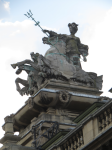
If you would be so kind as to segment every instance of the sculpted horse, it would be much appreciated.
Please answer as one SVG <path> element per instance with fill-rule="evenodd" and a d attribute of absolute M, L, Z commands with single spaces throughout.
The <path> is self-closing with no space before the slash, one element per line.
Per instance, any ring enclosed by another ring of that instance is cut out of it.
<path fill-rule="evenodd" d="M 16 66 L 19 69 L 15 72 L 18 74 L 22 72 L 22 70 L 25 70 L 27 72 L 28 76 L 27 80 L 22 80 L 24 79 L 17 78 L 15 82 L 16 84 L 17 91 L 22 95 L 27 94 L 33 94 L 35 88 L 38 89 L 40 88 L 41 84 L 43 84 L 46 79 L 51 79 L 53 78 L 59 80 L 66 80 L 69 82 L 74 82 L 78 85 L 82 85 L 91 87 L 95 87 L 99 89 L 103 88 L 102 87 L 102 76 L 99 76 L 98 78 L 97 74 L 93 73 L 90 72 L 90 73 L 84 71 L 81 67 L 81 66 L 78 56 L 79 58 L 79 54 L 74 54 L 73 59 L 71 53 L 69 58 L 67 54 L 68 48 L 66 50 L 66 40 L 72 39 L 72 38 L 65 35 L 58 34 L 52 31 L 44 30 L 47 32 L 49 32 L 50 36 L 49 38 L 45 37 L 42 39 L 44 44 L 46 44 L 50 45 L 50 47 L 47 51 L 45 55 L 46 56 L 43 56 L 37 53 L 36 54 L 32 53 L 31 52 L 31 57 L 33 61 L 29 60 L 25 60 L 12 65 L 12 66 L 15 70 Z M 82 44 L 82 46 L 80 43 L 79 47 L 80 53 L 87 55 L 87 50 L 83 50 L 86 46 Z M 21 88 L 20 88 L 19 83 L 20 83 L 25 87 Z M 84 59 L 86 62 L 86 59 L 84 55 Z"/>
<path fill-rule="evenodd" d="M 26 60 L 10 65 L 15 69 L 17 66 L 18 68 L 16 72 L 16 74 L 20 74 L 22 71 L 22 70 L 26 71 L 26 72 L 28 75 L 27 80 L 24 80 L 20 78 L 18 78 L 15 80 L 16 86 L 17 91 L 21 94 L 19 95 L 23 95 L 22 96 L 26 94 L 28 95 L 28 94 L 32 95 L 34 92 L 34 88 L 37 88 L 38 89 L 42 83 L 44 78 L 43 79 L 42 75 L 44 76 L 44 74 L 39 75 L 41 74 L 38 73 L 42 73 L 40 71 L 40 69 L 38 65 L 38 56 L 40 56 L 36 53 L 37 54 L 31 53 L 31 58 L 32 56 L 33 61 L 29 60 Z M 25 87 L 22 88 L 21 89 L 19 84 L 21 84 Z M 30 65 L 25 65 L 25 64 L 29 64 Z"/>
<path fill-rule="evenodd" d="M 18 78 L 15 80 L 17 92 L 18 91 L 22 96 L 26 94 L 28 95 L 28 94 L 32 95 L 34 92 L 34 88 L 39 89 L 41 85 L 45 80 L 47 77 L 47 79 L 52 78 L 56 78 L 61 76 L 61 73 L 59 71 L 55 70 L 51 64 L 51 61 L 47 60 L 46 58 L 41 55 L 40 56 L 37 52 L 36 54 L 32 53 L 31 52 L 31 57 L 33 61 L 29 60 L 26 60 L 10 65 L 15 69 L 17 66 L 18 68 L 16 72 L 16 74 L 20 74 L 22 71 L 22 70 L 26 71 L 26 72 L 28 75 L 27 80 L 24 80 L 20 78 Z M 21 84 L 25 87 L 21 88 L 19 84 Z M 27 64 L 29 65 L 26 65 Z"/>
<path fill-rule="evenodd" d="M 58 70 L 61 74 L 69 80 L 72 80 L 79 83 L 79 84 L 90 85 L 90 87 L 94 87 L 100 89 L 98 90 L 102 89 L 102 76 L 97 76 L 97 74 L 92 72 L 86 72 L 82 69 L 79 58 L 80 58 L 80 54 L 81 56 L 82 54 L 84 61 L 87 61 L 86 57 L 88 54 L 88 46 L 80 43 L 80 39 L 79 39 L 76 37 L 69 36 L 64 34 L 58 34 L 52 31 L 45 30 L 43 31 L 49 33 L 50 36 L 49 37 L 45 37 L 42 39 L 44 44 L 46 44 L 50 45 L 50 47 L 47 51 L 45 55 L 45 58 L 50 61 L 51 61 L 52 66 Z M 77 45 L 76 49 L 79 49 L 75 51 L 77 52 L 72 52 L 73 49 L 72 45 L 75 47 Z M 76 42 L 78 43 L 75 43 Z"/>
<path fill-rule="evenodd" d="M 28 76 L 27 80 L 25 80 L 18 78 L 15 80 L 17 91 L 22 95 L 27 94 L 31 94 L 31 96 L 34 92 L 34 88 L 39 89 L 46 79 L 47 80 L 52 79 L 68 81 L 68 83 L 73 83 L 76 85 L 78 85 L 92 87 L 96 88 L 100 90 L 102 87 L 102 76 L 97 76 L 97 74 L 92 72 L 86 72 L 82 69 L 80 61 L 80 56 L 82 56 L 84 61 L 86 62 L 87 61 L 86 57 L 88 54 L 88 46 L 81 43 L 79 38 L 75 36 L 76 31 L 77 32 L 78 28 L 76 23 L 69 23 L 68 26 L 70 31 L 70 35 L 62 34 L 57 34 L 56 32 L 47 30 L 43 30 L 43 32 L 48 33 L 50 37 L 45 37 L 42 39 L 44 44 L 46 44 L 50 45 L 50 47 L 46 52 L 45 56 L 43 56 L 37 53 L 36 54 L 32 53 L 31 52 L 31 57 L 33 61 L 29 60 L 25 60 L 11 65 L 14 69 L 18 66 L 18 70 L 15 73 L 20 74 L 23 70 L 27 72 Z M 21 84 L 25 87 L 21 88 L 19 84 Z"/>
<path fill-rule="evenodd" d="M 54 78 L 58 80 L 68 80 L 68 81 L 72 79 L 73 81 L 92 85 L 93 87 L 94 85 L 99 89 L 100 89 L 99 82 L 101 83 L 102 82 L 101 77 L 97 77 L 97 75 L 92 73 L 88 73 L 84 71 L 79 67 L 73 65 L 67 62 L 66 57 L 57 53 L 56 49 L 54 49 L 54 51 L 52 46 L 47 52 L 45 56 L 45 57 L 36 53 L 37 54 L 31 53 L 31 57 L 33 61 L 29 60 L 25 60 L 11 65 L 14 69 L 17 67 L 18 67 L 16 74 L 20 74 L 22 71 L 22 70 L 26 71 L 28 75 L 27 80 L 24 80 L 20 78 L 18 78 L 15 80 L 16 86 L 17 91 L 23 96 L 25 94 L 30 94 L 30 95 L 34 94 L 34 88 L 39 89 L 46 79 L 50 79 Z M 21 84 L 25 87 L 22 88 L 21 89 L 19 84 Z M 52 50 L 52 54 L 51 52 Z M 26 65 L 27 64 L 29 65 Z"/>

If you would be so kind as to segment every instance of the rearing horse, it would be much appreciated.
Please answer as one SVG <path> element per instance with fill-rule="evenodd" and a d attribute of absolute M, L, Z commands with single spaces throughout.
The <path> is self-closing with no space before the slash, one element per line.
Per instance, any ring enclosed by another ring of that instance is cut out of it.
<path fill-rule="evenodd" d="M 38 89 L 42 83 L 43 81 L 43 77 L 39 75 L 40 69 L 40 67 L 38 65 L 38 56 L 40 56 L 36 53 L 37 54 L 31 53 L 31 58 L 32 56 L 33 61 L 29 60 L 26 60 L 10 65 L 15 69 L 17 66 L 18 68 L 16 72 L 16 74 L 20 74 L 22 71 L 22 70 L 26 71 L 26 72 L 28 75 L 27 80 L 24 80 L 20 78 L 18 78 L 15 80 L 16 86 L 17 91 L 23 96 L 25 94 L 29 95 L 28 94 L 32 95 L 34 91 L 34 87 Z M 23 85 L 24 87 L 22 88 L 20 87 L 19 83 Z M 29 64 L 30 65 L 25 65 L 25 64 Z"/>

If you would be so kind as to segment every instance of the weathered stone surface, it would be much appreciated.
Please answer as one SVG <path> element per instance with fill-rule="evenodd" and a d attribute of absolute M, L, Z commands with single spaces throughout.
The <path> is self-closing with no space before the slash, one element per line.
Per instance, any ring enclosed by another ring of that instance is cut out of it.
<path fill-rule="evenodd" d="M 40 89 L 42 84 L 45 84 L 45 81 L 51 79 L 61 80 L 64 81 L 73 82 L 77 85 L 83 85 L 91 87 L 94 87 L 100 90 L 101 90 L 102 86 L 102 76 L 97 76 L 97 74 L 92 72 L 86 72 L 81 68 L 80 57 L 81 56 L 82 56 L 84 61 L 87 61 L 86 57 L 88 54 L 88 46 L 81 43 L 79 38 L 75 36 L 76 31 L 77 32 L 78 28 L 76 23 L 70 23 L 68 24 L 71 35 L 59 34 L 56 33 L 52 31 L 44 30 L 42 31 L 49 33 L 49 37 L 44 37 L 42 42 L 51 46 L 47 51 L 45 55 L 46 56 L 43 56 L 37 53 L 36 54 L 32 53 L 31 52 L 31 57 L 33 61 L 29 60 L 25 60 L 11 65 L 14 69 L 18 66 L 18 71 L 17 69 L 16 74 L 20 74 L 24 69 L 28 74 L 28 78 L 29 79 L 25 80 L 18 78 L 15 81 L 17 90 L 22 96 L 25 94 L 30 94 L 30 95 L 34 94 L 35 89 Z M 21 90 L 19 83 L 20 83 L 24 86 Z M 28 65 L 25 64 L 30 64 Z"/>
<path fill-rule="evenodd" d="M 40 106 L 43 107 L 49 107 L 60 108 L 64 109 L 65 108 L 71 110 L 75 110 L 79 111 L 83 110 L 87 108 L 93 103 L 99 100 L 99 96 L 102 92 L 94 88 L 89 88 L 82 86 L 84 87 L 79 86 L 75 86 L 72 82 L 72 84 L 70 84 L 67 82 L 62 81 L 50 80 L 44 87 L 44 88 L 38 91 L 32 96 L 35 103 Z M 43 102 L 41 99 L 41 98 L 43 94 L 44 98 Z"/>
<path fill-rule="evenodd" d="M 2 139 L 0 139 L 0 143 L 4 144 L 5 143 L 15 143 L 21 139 L 20 137 L 16 135 L 7 134 L 6 133 Z"/>
<path fill-rule="evenodd" d="M 17 145 L 18 146 L 11 146 L 5 149 L 6 150 L 37 150 L 35 148 L 31 147 L 29 147 Z"/>
<path fill-rule="evenodd" d="M 5 123 L 2 127 L 5 132 L 5 134 L 14 134 L 13 124 L 14 122 L 14 114 L 9 115 L 11 116 L 6 116 L 4 119 Z"/>
<path fill-rule="evenodd" d="M 24 94 L 31 95 L 25 103 L 25 105 L 13 115 L 5 118 L 5 123 L 2 128 L 5 130 L 5 134 L 1 141 L 4 145 L 1 149 L 12 150 L 35 150 L 35 148 L 31 148 L 31 146 L 40 147 L 44 144 L 49 140 L 52 140 L 53 136 L 57 135 L 58 131 L 64 131 L 69 132 L 65 140 L 65 144 L 58 145 L 53 149 L 79 149 L 92 140 L 97 136 L 99 132 L 98 127 L 98 122 L 97 118 L 91 119 L 84 123 L 85 119 L 83 120 L 82 125 L 72 122 L 81 112 L 85 110 L 89 107 L 95 102 L 101 101 L 100 95 L 103 93 L 99 91 L 102 87 L 102 76 L 97 76 L 97 74 L 92 72 L 86 72 L 82 69 L 80 59 L 80 55 L 86 63 L 87 59 L 88 51 L 88 46 L 81 43 L 79 38 L 75 36 L 79 26 L 75 23 L 69 23 L 68 26 L 70 31 L 70 35 L 60 34 L 53 32 L 54 31 L 43 30 L 44 32 L 49 34 L 49 38 L 45 37 L 42 39 L 44 44 L 50 45 L 50 48 L 46 52 L 45 57 L 37 53 L 31 53 L 32 60 L 25 60 L 12 65 L 13 69 L 17 68 L 16 74 L 20 74 L 22 71 L 26 71 L 28 77 L 26 81 L 18 77 L 15 81 L 17 90 L 23 97 Z M 16 131 L 20 132 L 18 136 L 12 135 Z M 73 137 L 71 130 L 76 132 Z M 35 146 L 36 139 L 38 139 L 36 145 Z M 23 85 L 22 89 L 19 84 Z M 54 124 L 57 124 L 56 129 Z M 61 139 L 62 141 L 65 137 Z"/>
<path fill-rule="evenodd" d="M 102 92 L 98 90 L 95 88 L 91 88 L 83 86 L 84 87 L 78 86 L 74 86 L 74 84 L 68 84 L 68 82 L 66 82 L 59 80 L 60 81 L 54 80 L 49 80 L 51 81 L 47 82 L 45 86 L 40 90 L 36 92 L 35 93 L 32 97 L 30 97 L 24 106 L 14 114 L 13 119 L 14 117 L 14 123 L 12 123 L 12 130 L 13 132 L 17 131 L 22 132 L 31 122 L 31 121 L 34 117 L 38 118 L 41 114 L 45 114 L 45 113 L 57 115 L 73 117 L 75 118 L 80 112 L 86 109 L 90 106 L 95 102 L 99 101 L 100 96 L 99 96 Z M 2 127 L 5 127 L 5 123 L 4 126 Z"/>

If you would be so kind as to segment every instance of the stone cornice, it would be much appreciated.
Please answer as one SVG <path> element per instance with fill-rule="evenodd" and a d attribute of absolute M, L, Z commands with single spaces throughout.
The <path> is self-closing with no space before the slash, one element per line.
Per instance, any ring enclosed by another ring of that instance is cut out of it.
<path fill-rule="evenodd" d="M 5 134 L 3 138 L 1 140 L 0 138 L 0 143 L 2 143 L 2 144 L 6 142 L 7 141 L 17 142 L 18 141 L 22 138 L 20 137 L 15 135 L 9 134 Z"/>

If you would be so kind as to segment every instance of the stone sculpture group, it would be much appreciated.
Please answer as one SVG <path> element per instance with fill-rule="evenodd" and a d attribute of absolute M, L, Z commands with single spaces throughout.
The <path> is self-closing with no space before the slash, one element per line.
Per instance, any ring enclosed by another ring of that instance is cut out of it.
<path fill-rule="evenodd" d="M 39 53 L 33 53 L 35 52 L 30 53 L 32 60 L 25 60 L 11 65 L 15 70 L 16 66 L 18 68 L 16 72 L 16 74 L 20 74 L 23 70 L 27 72 L 28 76 L 27 80 L 24 80 L 18 77 L 15 81 L 17 90 L 23 97 L 24 94 L 28 94 L 33 95 L 35 90 L 38 91 L 45 83 L 47 81 L 51 79 L 60 80 L 65 81 L 69 83 L 73 83 L 74 85 L 92 87 L 96 88 L 100 90 L 101 90 L 102 86 L 102 76 L 97 76 L 97 74 L 93 72 L 86 72 L 82 69 L 80 61 L 80 56 L 82 56 L 84 61 L 86 62 L 87 61 L 86 57 L 88 54 L 88 46 L 81 43 L 79 38 L 75 36 L 75 32 L 76 33 L 78 29 L 78 25 L 75 23 L 69 23 L 68 26 L 70 31 L 70 35 L 62 34 L 58 34 L 55 32 L 47 30 L 43 30 L 43 32 L 49 34 L 49 37 L 45 37 L 42 39 L 44 44 L 46 44 L 50 45 L 50 47 L 46 52 L 45 56 L 40 55 Z M 22 88 L 20 87 L 20 83 L 25 87 Z"/>

